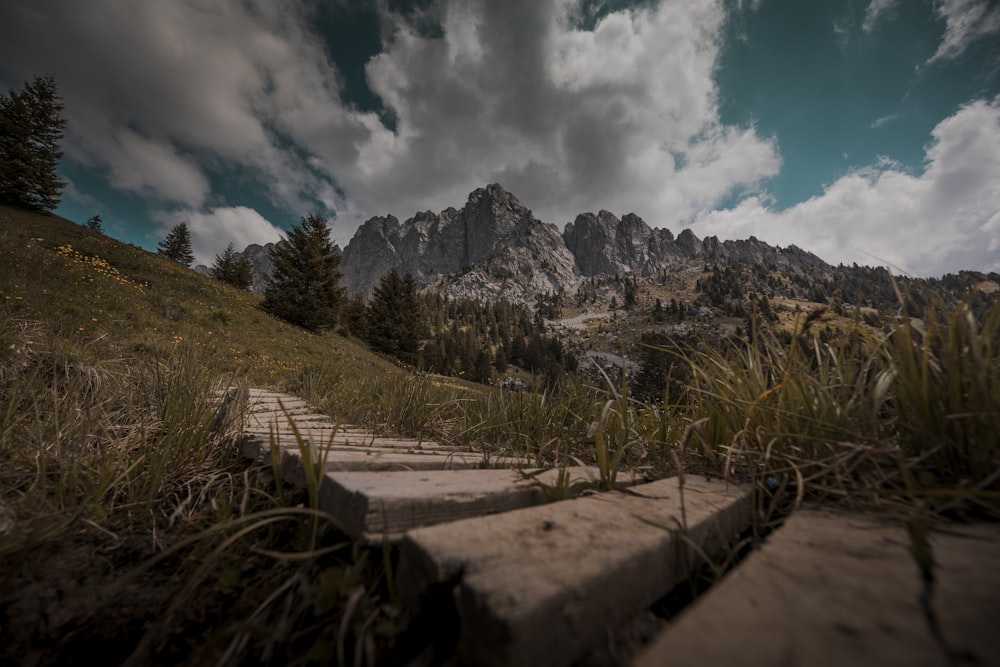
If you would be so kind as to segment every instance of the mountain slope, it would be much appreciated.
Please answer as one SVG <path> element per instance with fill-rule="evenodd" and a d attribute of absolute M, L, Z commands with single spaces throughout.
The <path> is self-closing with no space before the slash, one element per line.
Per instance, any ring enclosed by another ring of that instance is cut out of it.
<path fill-rule="evenodd" d="M 284 386 L 291 382 L 308 367 L 321 365 L 333 360 L 362 376 L 391 367 L 359 345 L 337 335 L 315 336 L 280 321 L 258 309 L 259 295 L 236 289 L 158 255 L 92 231 L 63 218 L 0 206 L 0 318 L 9 328 L 19 323 L 43 323 L 47 335 L 60 339 L 65 346 L 89 357 L 164 357 L 181 352 L 211 360 L 211 366 L 221 374 L 236 375 L 263 385 Z"/>

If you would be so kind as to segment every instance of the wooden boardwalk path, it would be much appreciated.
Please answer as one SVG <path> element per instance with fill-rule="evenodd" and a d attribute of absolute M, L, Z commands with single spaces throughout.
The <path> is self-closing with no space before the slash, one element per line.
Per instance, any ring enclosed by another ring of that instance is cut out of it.
<path fill-rule="evenodd" d="M 244 455 L 262 462 L 274 461 L 286 482 L 303 484 L 306 468 L 324 468 L 319 507 L 332 515 L 349 535 L 367 544 L 395 543 L 401 553 L 395 581 L 403 599 L 416 610 L 424 609 L 454 620 L 452 631 L 457 635 L 454 665 L 573 665 L 606 646 L 614 634 L 687 579 L 707 559 L 720 563 L 752 528 L 752 489 L 694 476 L 634 484 L 624 491 L 587 494 L 553 504 L 541 484 L 556 485 L 557 471 L 526 470 L 524 460 L 490 461 L 467 449 L 411 439 L 378 437 L 367 431 L 335 423 L 295 397 L 254 389 L 228 392 L 228 411 L 238 406 Z M 929 584 L 915 564 L 904 528 L 887 521 L 806 509 L 795 514 L 742 563 L 664 627 L 633 658 L 636 667 L 660 665 L 1000 665 L 1000 633 L 994 629 L 1000 610 L 1000 525 L 971 527 L 933 534 L 934 578 Z M 595 470 L 570 468 L 572 482 L 594 479 Z"/>

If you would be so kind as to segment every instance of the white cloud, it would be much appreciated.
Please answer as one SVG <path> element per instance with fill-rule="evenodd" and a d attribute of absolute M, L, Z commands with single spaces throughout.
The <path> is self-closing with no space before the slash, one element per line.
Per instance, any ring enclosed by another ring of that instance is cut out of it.
<path fill-rule="evenodd" d="M 873 121 L 869 128 L 873 129 L 877 129 L 885 125 L 898 119 L 900 115 L 893 113 L 882 116 Z"/>
<path fill-rule="evenodd" d="M 204 203 L 210 189 L 208 180 L 198 166 L 180 156 L 172 145 L 166 142 L 154 141 L 126 128 L 117 128 L 112 131 L 103 154 L 109 166 L 109 182 L 115 188 L 172 202 L 181 202 L 198 207 Z"/>
<path fill-rule="evenodd" d="M 231 241 L 239 251 L 251 243 L 263 244 L 279 241 L 282 231 L 267 220 L 254 209 L 242 206 L 212 208 L 206 211 L 190 210 L 156 211 L 153 216 L 161 225 L 158 240 L 162 239 L 173 226 L 185 222 L 191 235 L 195 264 L 212 265 L 216 254 L 220 254 Z"/>
<path fill-rule="evenodd" d="M 932 276 L 964 269 L 1000 271 L 1000 249 L 996 243 L 1000 202 L 1000 97 L 972 102 L 938 124 L 932 132 L 923 173 L 915 175 L 904 172 L 896 162 L 886 159 L 875 165 L 849 173 L 829 186 L 823 194 L 779 213 L 770 210 L 758 198 L 748 198 L 732 209 L 701 213 L 695 227 L 699 233 L 738 239 L 753 234 L 764 240 L 783 245 L 793 244 L 809 249 L 827 261 L 866 264 L 884 264 L 919 276 Z"/>
<path fill-rule="evenodd" d="M 879 19 L 895 6 L 899 0 L 872 0 L 866 9 L 862 25 L 862 29 L 864 33 L 871 33 Z"/>
<path fill-rule="evenodd" d="M 753 188 L 780 168 L 775 141 L 758 136 L 753 128 L 726 127 L 719 122 L 714 74 L 725 12 L 718 1 L 663 2 L 651 7 L 627 9 L 606 14 L 590 32 L 577 27 L 578 2 L 521 0 L 506 3 L 442 1 L 444 31 L 441 39 L 422 36 L 399 18 L 396 36 L 367 67 L 369 84 L 400 119 L 396 135 L 375 131 L 361 150 L 360 169 L 337 175 L 354 205 L 361 210 L 389 210 L 406 216 L 416 209 L 436 209 L 462 202 L 471 189 L 496 180 L 519 196 L 542 218 L 561 224 L 583 210 L 605 208 L 637 211 L 654 224 L 671 225 L 724 198 L 734 188 Z"/>
<path fill-rule="evenodd" d="M 937 0 L 936 11 L 945 22 L 945 33 L 935 53 L 927 62 L 932 63 L 939 60 L 958 58 L 972 41 L 993 34 L 1000 33 L 1000 5 L 992 4 L 987 0 Z"/>
<path fill-rule="evenodd" d="M 339 103 L 336 74 L 326 63 L 323 48 L 305 24 L 306 6 L 293 0 L 234 3 L 212 0 L 203 2 L 91 0 L 84 4 L 59 0 L 37 0 L 27 12 L 7 4 L 0 11 L 0 23 L 10 26 L 0 41 L 0 60 L 13 76 L 27 79 L 39 72 L 55 72 L 68 119 L 64 149 L 68 157 L 84 165 L 105 168 L 112 186 L 186 207 L 199 207 L 210 197 L 207 169 L 238 171 L 272 198 L 275 204 L 301 213 L 315 205 L 314 194 L 328 185 L 327 179 L 306 167 L 298 152 L 308 153 L 308 145 L 293 153 L 282 136 L 291 124 L 302 124 L 303 131 L 316 132 L 317 118 L 323 118 L 326 129 L 350 141 L 351 128 L 365 135 L 364 127 Z"/>
<path fill-rule="evenodd" d="M 73 181 L 68 177 L 60 173 L 60 177 L 66 184 L 62 194 L 64 198 L 95 210 L 99 210 L 100 204 L 94 197 L 79 190 Z"/>

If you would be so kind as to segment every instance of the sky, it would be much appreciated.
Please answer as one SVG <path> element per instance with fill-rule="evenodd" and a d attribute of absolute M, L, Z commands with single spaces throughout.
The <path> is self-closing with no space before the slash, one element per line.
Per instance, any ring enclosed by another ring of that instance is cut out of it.
<path fill-rule="evenodd" d="M 652 226 L 727 239 L 755 237 L 779 246 L 797 245 L 832 263 L 884 264 L 898 273 L 930 277 L 964 269 L 1000 272 L 1000 2 L 991 0 L 344 0 L 8 0 L 0 4 L 0 87 L 17 89 L 36 75 L 55 74 L 67 120 L 60 174 L 68 182 L 58 213 L 79 222 L 99 213 L 108 235 L 151 249 L 180 221 L 190 228 L 197 262 L 207 264 L 228 245 L 272 242 L 309 212 L 325 215 L 341 248 L 370 216 L 392 214 L 404 220 L 419 211 L 462 206 L 473 189 L 497 182 L 513 193 L 542 220 L 562 226 L 584 211 L 635 212 Z"/>

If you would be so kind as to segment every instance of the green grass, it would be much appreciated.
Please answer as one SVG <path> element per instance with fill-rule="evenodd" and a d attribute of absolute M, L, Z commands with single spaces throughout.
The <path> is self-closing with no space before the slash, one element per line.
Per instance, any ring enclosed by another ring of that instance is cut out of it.
<path fill-rule="evenodd" d="M 70 663 L 100 654 L 103 662 L 230 662 L 301 663 L 413 657 L 423 646 L 406 632 L 408 613 L 397 605 L 391 585 L 392 555 L 358 549 L 326 516 L 315 512 L 317 488 L 291 489 L 239 457 L 232 430 L 216 428 L 213 398 L 224 386 L 249 385 L 282 390 L 305 398 L 338 421 L 391 433 L 468 446 L 482 453 L 485 466 L 512 459 L 538 466 L 596 465 L 599 488 L 611 488 L 621 470 L 637 466 L 651 478 L 685 469 L 757 484 L 762 521 L 776 519 L 806 499 L 892 514 L 916 525 L 928 517 L 1000 518 L 1000 305 L 977 321 L 965 307 L 930 309 L 921 320 L 900 319 L 887 335 L 856 324 L 828 345 L 810 335 L 817 316 L 805 316 L 790 341 L 760 330 L 755 341 L 688 348 L 681 361 L 691 366 L 694 380 L 678 403 L 635 400 L 624 379 L 605 377 L 598 387 L 569 378 L 544 394 L 508 392 L 451 379 L 406 372 L 339 334 L 309 335 L 260 311 L 258 299 L 164 259 L 58 218 L 0 207 L 0 558 L 0 609 L 6 610 L 4 659 Z M 548 489 L 555 499 L 569 494 L 567 476 Z"/>
<path fill-rule="evenodd" d="M 962 304 L 948 314 L 930 309 L 921 322 L 902 317 L 887 336 L 875 335 L 860 326 L 827 345 L 808 335 L 808 316 L 790 342 L 785 344 L 763 331 L 757 344 L 740 344 L 729 350 L 692 350 L 691 359 L 695 379 L 690 391 L 689 416 L 700 419 L 698 434 L 703 459 L 739 478 L 751 479 L 765 491 L 779 497 L 841 502 L 856 507 L 906 514 L 914 511 L 1000 519 L 1000 354 L 1000 305 L 996 304 L 979 323 Z"/>
<path fill-rule="evenodd" d="M 234 383 L 304 391 L 316 399 L 323 390 L 341 391 L 362 376 L 407 377 L 401 371 L 349 340 L 335 335 L 315 336 L 281 323 L 257 309 L 258 297 L 231 288 L 143 250 L 127 246 L 56 217 L 0 208 L 0 558 L 0 609 L 4 609 L 5 660 L 71 663 L 101 654 L 101 662 L 207 661 L 223 656 L 235 663 L 259 655 L 308 657 L 345 655 L 389 648 L 399 630 L 380 560 L 357 548 L 332 524 L 309 510 L 309 493 L 275 486 L 239 457 L 232 433 L 214 429 L 216 390 Z M 350 406 L 357 423 L 375 423 L 374 394 Z M 311 391 L 305 383 L 322 376 Z"/>

